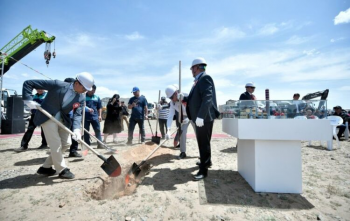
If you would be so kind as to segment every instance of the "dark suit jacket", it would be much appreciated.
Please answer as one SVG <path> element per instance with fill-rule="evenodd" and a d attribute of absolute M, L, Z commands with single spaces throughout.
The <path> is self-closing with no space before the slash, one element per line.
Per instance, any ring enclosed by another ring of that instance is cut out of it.
<path fill-rule="evenodd" d="M 253 100 L 251 95 L 247 92 L 243 93 L 240 95 L 239 101 L 240 100 Z"/>
<path fill-rule="evenodd" d="M 187 101 L 186 111 L 189 119 L 194 122 L 198 117 L 204 119 L 204 122 L 208 122 L 212 121 L 220 115 L 220 113 L 217 108 L 215 86 L 212 78 L 204 72 L 198 80 L 196 84 L 192 89 L 189 95 L 185 101 Z"/>
<path fill-rule="evenodd" d="M 65 126 L 70 128 L 71 124 L 73 123 L 73 129 L 81 129 L 82 114 L 82 110 L 84 103 L 85 99 L 85 95 L 76 93 L 72 101 L 64 106 L 63 105 L 63 99 L 71 84 L 57 80 L 28 80 L 23 83 L 22 96 L 24 100 L 32 100 L 31 96 L 33 89 L 43 89 L 48 91 L 46 96 L 44 100 L 41 104 L 41 107 L 54 116 L 59 112 L 61 112 L 61 117 Z M 34 124 L 38 126 L 47 121 L 49 118 L 38 110 L 34 118 Z M 80 105 L 73 111 L 73 122 L 69 119 L 69 113 L 73 108 L 73 104 L 77 104 Z"/>

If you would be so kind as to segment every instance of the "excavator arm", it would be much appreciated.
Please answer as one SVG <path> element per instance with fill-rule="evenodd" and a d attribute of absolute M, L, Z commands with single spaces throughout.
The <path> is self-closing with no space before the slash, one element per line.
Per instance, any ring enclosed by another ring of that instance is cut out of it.
<path fill-rule="evenodd" d="M 309 100 L 319 97 L 321 97 L 320 100 L 326 100 L 328 96 L 329 90 L 327 89 L 323 91 L 320 91 L 312 93 L 307 94 L 304 96 L 303 96 L 302 100 Z"/>
<path fill-rule="evenodd" d="M 18 61 L 34 50 L 43 43 L 51 43 L 55 40 L 55 36 L 49 37 L 46 32 L 42 31 L 39 32 L 37 29 L 33 30 L 30 25 L 28 26 L 0 50 L 0 53 L 4 53 L 6 55 L 4 59 L 4 74 Z M 48 48 L 45 50 L 45 54 L 46 64 L 50 60 L 51 54 Z M 3 61 L 0 56 L 0 65 Z M 1 69 L 1 64 L 0 67 Z"/>
<path fill-rule="evenodd" d="M 329 89 L 327 89 L 323 91 L 320 91 L 313 93 L 306 94 L 302 99 L 303 100 L 310 100 L 314 98 L 321 97 L 320 100 L 321 100 L 317 109 L 320 110 L 324 107 L 325 101 L 327 99 L 329 91 Z"/>

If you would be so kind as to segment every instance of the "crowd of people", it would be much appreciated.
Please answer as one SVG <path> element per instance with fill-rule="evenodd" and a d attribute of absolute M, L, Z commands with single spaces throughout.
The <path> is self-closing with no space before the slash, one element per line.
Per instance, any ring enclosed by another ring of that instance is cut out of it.
<path fill-rule="evenodd" d="M 22 94 L 24 103 L 33 110 L 29 126 L 22 140 L 20 148 L 15 149 L 16 153 L 28 150 L 28 144 L 36 126 L 42 126 L 42 144 L 39 148 L 50 148 L 50 155 L 38 170 L 38 174 L 51 176 L 58 172 L 60 178 L 73 179 L 75 176 L 66 165 L 63 154 L 70 147 L 69 157 L 82 157 L 77 151 L 79 141 L 83 140 L 90 146 L 90 124 L 95 132 L 95 137 L 98 141 L 97 148 L 103 148 L 102 144 L 107 142 L 108 135 L 113 135 L 113 142 L 117 142 L 117 134 L 124 130 L 123 120 L 128 126 L 128 137 L 126 145 L 132 145 L 135 126 L 138 125 L 141 137 L 141 141 L 144 145 L 146 137 L 143 121 L 147 119 L 148 103 L 146 98 L 140 94 L 140 90 L 137 86 L 132 88 L 133 97 L 130 98 L 127 105 L 121 102 L 118 94 L 113 95 L 107 104 L 107 113 L 103 129 L 103 142 L 101 133 L 102 107 L 100 97 L 95 94 L 97 89 L 93 76 L 86 72 L 78 74 L 75 78 L 68 78 L 64 81 L 54 80 L 28 80 L 24 82 Z M 170 102 L 166 102 L 166 97 L 162 97 L 155 107 L 158 111 L 159 123 L 162 139 L 170 139 L 172 134 L 170 130 L 172 122 L 176 120 L 177 132 L 174 141 L 174 147 L 180 147 L 179 159 L 186 158 L 186 138 L 187 128 L 191 124 L 195 131 L 198 145 L 200 160 L 197 164 L 200 168 L 193 178 L 194 182 L 203 179 L 208 176 L 208 168 L 212 165 L 211 158 L 211 137 L 214 121 L 220 114 L 217 108 L 215 87 L 213 79 L 205 72 L 207 64 L 204 58 L 198 58 L 193 60 L 190 70 L 194 79 L 194 83 L 189 94 L 181 93 L 177 85 L 169 85 L 165 90 L 166 95 Z M 52 120 L 40 111 L 35 109 L 42 109 L 50 114 L 64 125 L 71 130 L 74 135 L 70 135 L 67 131 L 60 127 Z M 82 126 L 86 130 L 82 138 L 81 130 Z M 37 94 L 32 97 L 32 93 L 35 88 Z"/>
<path fill-rule="evenodd" d="M 65 151 L 70 147 L 69 157 L 82 157 L 77 151 L 79 141 L 83 140 L 90 146 L 90 124 L 95 132 L 94 138 L 98 141 L 97 148 L 103 148 L 109 135 L 113 135 L 113 142 L 117 144 L 117 134 L 124 130 L 124 120 L 128 129 L 128 136 L 126 145 L 132 145 L 135 127 L 139 127 L 141 143 L 144 144 L 146 139 L 144 121 L 147 120 L 148 102 L 145 96 L 141 95 L 139 87 L 133 87 L 131 92 L 133 95 L 126 106 L 118 94 L 114 94 L 109 100 L 106 107 L 107 111 L 103 129 L 103 142 L 101 131 L 102 111 L 101 98 L 95 94 L 97 87 L 91 74 L 84 72 L 79 74 L 74 78 L 67 78 L 64 82 L 57 80 L 26 80 L 23 85 L 23 99 L 25 104 L 32 109 L 32 114 L 27 131 L 23 137 L 20 148 L 15 149 L 16 152 L 26 151 L 31 137 L 36 126 L 42 126 L 42 144 L 39 148 L 50 148 L 50 155 L 36 173 L 50 176 L 59 173 L 59 178 L 73 179 L 74 175 L 66 165 L 63 155 Z M 202 57 L 193 60 L 190 70 L 194 79 L 193 85 L 188 95 L 181 92 L 176 84 L 169 85 L 165 89 L 165 96 L 155 105 L 158 112 L 159 123 L 162 139 L 170 140 L 172 133 L 170 129 L 175 119 L 177 129 L 177 133 L 174 139 L 174 147 L 180 147 L 179 159 L 186 158 L 186 135 L 190 124 L 193 128 L 196 135 L 200 159 L 197 163 L 199 170 L 193 177 L 194 182 L 208 177 L 208 169 L 212 166 L 211 155 L 211 140 L 214 120 L 220 116 L 217 106 L 214 81 L 206 72 L 207 63 Z M 327 116 L 327 112 L 316 110 L 303 101 L 299 100 L 300 96 L 297 92 L 293 97 L 293 111 L 289 113 L 289 117 L 302 115 L 309 119 L 323 118 Z M 342 137 L 346 128 L 345 123 L 350 121 L 350 115 L 339 106 L 335 106 L 333 115 L 338 116 L 344 120 L 344 124 L 339 126 L 338 138 Z M 258 100 L 254 94 L 255 88 L 254 83 L 247 83 L 245 92 L 241 94 L 240 101 Z M 40 111 L 35 110 L 40 106 L 73 132 L 72 136 Z M 32 98 L 32 93 L 34 89 L 38 92 Z M 82 126 L 85 130 L 83 138 L 81 131 Z M 166 102 L 166 97 L 171 101 Z"/>

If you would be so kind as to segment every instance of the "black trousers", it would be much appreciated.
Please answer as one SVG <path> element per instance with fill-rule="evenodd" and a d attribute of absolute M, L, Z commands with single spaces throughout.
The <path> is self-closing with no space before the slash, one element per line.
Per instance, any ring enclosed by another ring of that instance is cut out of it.
<path fill-rule="evenodd" d="M 77 141 L 76 141 L 72 138 L 71 137 L 72 143 L 73 144 L 71 144 L 69 152 L 72 153 L 77 152 L 78 150 L 78 145 L 79 145 Z M 73 123 L 70 128 L 71 131 L 73 131 Z M 82 141 L 84 139 L 83 136 L 81 137 Z M 73 121 L 71 118 L 72 122 L 73 122 Z"/>
<path fill-rule="evenodd" d="M 208 168 L 210 166 L 211 160 L 211 144 L 210 144 L 212 133 L 213 125 L 214 121 L 210 121 L 212 122 L 204 122 L 204 126 L 200 127 L 196 126 L 196 136 L 199 149 L 200 157 L 200 161 L 199 172 L 204 173 L 202 174 L 207 174 Z"/>
<path fill-rule="evenodd" d="M 159 119 L 159 125 L 162 137 L 163 138 L 165 138 L 165 133 L 166 133 L 168 129 L 167 128 L 167 119 Z"/>
<path fill-rule="evenodd" d="M 28 145 L 31 139 L 35 129 L 36 129 L 36 125 L 35 125 L 33 120 L 35 115 L 36 114 L 32 114 L 31 116 L 27 130 L 24 135 L 21 142 L 21 147 L 28 148 Z M 42 127 L 41 129 L 42 145 L 47 145 L 46 139 Z"/>

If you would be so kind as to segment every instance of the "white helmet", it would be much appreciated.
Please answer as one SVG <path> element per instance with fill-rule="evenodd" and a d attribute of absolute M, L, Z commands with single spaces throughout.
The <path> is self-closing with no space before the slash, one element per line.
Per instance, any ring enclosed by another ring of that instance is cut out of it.
<path fill-rule="evenodd" d="M 165 90 L 166 95 L 169 99 L 178 89 L 178 85 L 175 84 L 167 86 L 167 88 Z"/>
<path fill-rule="evenodd" d="M 193 60 L 191 68 L 196 65 L 200 64 L 204 64 L 207 65 L 207 64 L 204 58 L 198 57 L 200 58 L 197 58 Z"/>
<path fill-rule="evenodd" d="M 84 87 L 87 91 L 91 91 L 93 89 L 92 86 L 94 85 L 94 81 L 93 77 L 90 73 L 86 72 L 82 72 L 82 73 L 77 74 L 76 78 Z"/>

